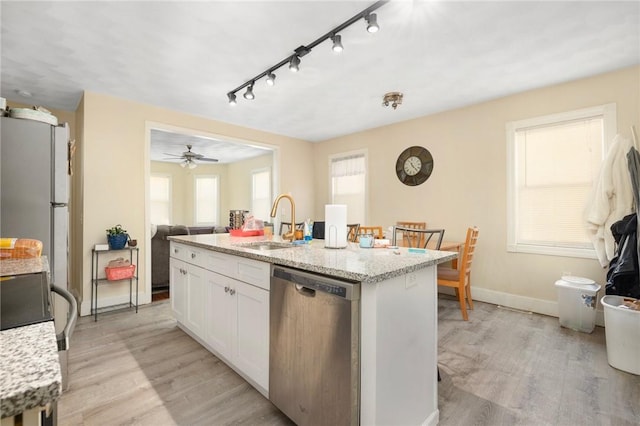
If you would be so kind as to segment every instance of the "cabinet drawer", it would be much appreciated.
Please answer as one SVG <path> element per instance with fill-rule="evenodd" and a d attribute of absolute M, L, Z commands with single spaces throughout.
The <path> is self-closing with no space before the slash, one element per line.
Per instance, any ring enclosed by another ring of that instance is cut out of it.
<path fill-rule="evenodd" d="M 172 257 L 180 260 L 187 261 L 188 254 L 189 248 L 187 245 L 182 244 L 171 241 L 170 244 L 170 257 Z"/>
<path fill-rule="evenodd" d="M 268 291 L 270 288 L 270 264 L 250 259 L 242 258 L 236 258 L 236 278 L 247 283 L 252 284 Z"/>
<path fill-rule="evenodd" d="M 263 262 L 218 252 L 208 251 L 206 254 L 206 263 L 204 268 L 222 275 L 248 283 L 269 291 L 270 269 L 270 264 Z"/>
<path fill-rule="evenodd" d="M 186 262 L 190 263 L 192 264 L 206 269 L 207 262 L 206 259 L 208 251 L 190 246 L 187 246 L 186 257 Z"/>

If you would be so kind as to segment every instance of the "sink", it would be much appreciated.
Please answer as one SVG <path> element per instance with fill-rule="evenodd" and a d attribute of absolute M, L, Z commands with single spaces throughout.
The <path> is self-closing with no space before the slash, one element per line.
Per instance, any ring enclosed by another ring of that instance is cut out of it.
<path fill-rule="evenodd" d="M 238 246 L 243 248 L 247 248 L 257 250 L 273 250 L 289 248 L 295 247 L 296 246 L 290 243 L 267 241 L 257 241 L 253 242 L 244 244 L 239 244 Z"/>

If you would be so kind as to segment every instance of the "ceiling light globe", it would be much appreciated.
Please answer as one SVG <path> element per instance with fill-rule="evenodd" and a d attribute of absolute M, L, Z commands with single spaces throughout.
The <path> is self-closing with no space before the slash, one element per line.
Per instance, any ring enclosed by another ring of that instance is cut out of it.
<path fill-rule="evenodd" d="M 194 169 L 198 166 L 193 162 L 189 162 L 188 167 L 190 169 Z"/>
<path fill-rule="evenodd" d="M 180 162 L 180 167 L 185 168 L 187 163 L 186 162 L 182 162 L 181 164 Z"/>

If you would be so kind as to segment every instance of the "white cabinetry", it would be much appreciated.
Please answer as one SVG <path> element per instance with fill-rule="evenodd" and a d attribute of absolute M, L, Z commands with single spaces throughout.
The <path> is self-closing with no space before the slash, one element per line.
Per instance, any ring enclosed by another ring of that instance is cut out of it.
<path fill-rule="evenodd" d="M 172 308 L 177 321 L 193 335 L 200 338 L 208 348 L 241 374 L 266 396 L 268 395 L 269 347 L 269 292 L 270 264 L 227 254 L 195 248 L 184 244 L 171 242 L 171 288 Z"/>

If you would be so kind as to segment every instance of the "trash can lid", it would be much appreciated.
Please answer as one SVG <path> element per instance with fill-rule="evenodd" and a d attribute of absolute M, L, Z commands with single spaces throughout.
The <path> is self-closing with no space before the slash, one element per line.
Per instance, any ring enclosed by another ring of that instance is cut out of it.
<path fill-rule="evenodd" d="M 581 285 L 590 285 L 595 284 L 595 281 L 591 279 L 582 277 L 574 276 L 562 276 L 561 278 L 562 280 L 572 284 Z"/>
<path fill-rule="evenodd" d="M 590 279 L 581 277 L 571 276 L 564 276 L 555 283 L 556 287 L 575 289 L 582 291 L 597 293 L 600 290 L 601 286 L 594 281 Z"/>

